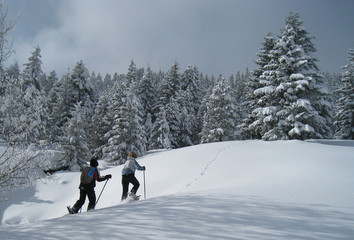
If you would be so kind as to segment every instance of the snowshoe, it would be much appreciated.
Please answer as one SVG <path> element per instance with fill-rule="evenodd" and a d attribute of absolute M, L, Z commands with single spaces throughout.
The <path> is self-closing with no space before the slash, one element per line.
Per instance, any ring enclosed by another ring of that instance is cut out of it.
<path fill-rule="evenodd" d="M 68 209 L 69 214 L 75 214 L 76 212 L 69 206 L 67 206 L 67 211 Z"/>
<path fill-rule="evenodd" d="M 139 200 L 141 195 L 129 194 L 129 197 L 131 201 L 135 201 Z"/>

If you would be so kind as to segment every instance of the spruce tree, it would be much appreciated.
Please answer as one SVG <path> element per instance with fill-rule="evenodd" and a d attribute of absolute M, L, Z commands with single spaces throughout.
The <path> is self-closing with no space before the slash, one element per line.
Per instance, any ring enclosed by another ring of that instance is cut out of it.
<path fill-rule="evenodd" d="M 345 71 L 342 75 L 341 80 L 343 84 L 336 92 L 340 97 L 337 104 L 337 113 L 335 116 L 335 120 L 334 125 L 336 126 L 336 130 L 335 137 L 341 139 L 349 139 L 354 140 L 354 49 L 350 49 L 348 56 L 348 64 L 343 67 Z"/>
<path fill-rule="evenodd" d="M 290 139 L 295 139 L 324 138 L 331 137 L 331 111 L 330 96 L 325 84 L 323 77 L 319 72 L 316 62 L 318 60 L 312 55 L 316 50 L 312 42 L 308 32 L 304 28 L 298 14 L 290 13 L 286 19 L 286 23 L 274 45 L 273 49 L 269 51 L 269 54 L 262 54 L 264 59 L 269 55 L 268 64 L 263 65 L 268 61 L 259 61 L 260 68 L 259 71 L 255 71 L 255 78 L 253 82 L 253 89 L 250 103 L 252 111 L 251 115 L 246 119 L 246 127 L 248 124 L 251 136 L 267 140 Z"/>
<path fill-rule="evenodd" d="M 280 75 L 279 78 L 280 82 L 275 91 L 275 96 L 280 100 L 282 109 L 277 112 L 279 118 L 276 132 L 281 133 L 285 138 L 294 139 L 327 138 L 332 137 L 331 126 L 332 119 L 331 112 L 330 96 L 323 77 L 320 73 L 316 63 L 317 59 L 313 55 L 316 51 L 308 32 L 302 25 L 303 23 L 300 19 L 298 14 L 290 13 L 286 20 L 286 24 L 276 44 L 275 49 L 278 58 Z M 267 137 L 273 138 L 274 134 L 270 132 Z"/>
<path fill-rule="evenodd" d="M 138 72 L 136 65 L 132 59 L 131 62 L 129 66 L 128 71 L 126 75 L 126 80 L 128 88 L 129 87 L 133 84 L 136 85 L 138 80 L 137 72 Z"/>
<path fill-rule="evenodd" d="M 142 108 L 134 90 L 132 87 L 127 87 L 126 82 L 123 82 L 119 85 L 117 85 L 109 110 L 113 116 L 112 120 L 113 124 L 111 130 L 104 137 L 108 139 L 107 144 L 103 149 L 104 156 L 107 156 L 110 162 L 116 164 L 121 164 L 125 162 L 127 154 L 131 151 L 135 151 L 139 155 L 145 154 L 146 148 L 146 135 L 142 120 Z"/>
<path fill-rule="evenodd" d="M 262 43 L 261 51 L 257 55 L 259 58 L 255 61 L 259 67 L 258 69 L 254 70 L 252 75 L 247 83 L 248 93 L 246 96 L 245 103 L 249 112 L 241 126 L 243 137 L 254 139 L 261 139 L 265 133 L 274 128 L 276 119 L 275 113 L 279 103 L 272 101 L 272 93 L 274 92 L 276 84 L 276 76 L 278 75 L 277 66 L 277 60 L 273 50 L 275 45 L 275 41 L 271 32 L 268 32 Z"/>
<path fill-rule="evenodd" d="M 108 139 L 106 134 L 112 129 L 112 121 L 113 117 L 109 110 L 109 102 L 110 104 L 109 97 L 111 96 L 107 93 L 100 97 L 100 98 L 95 109 L 95 113 L 93 117 L 92 123 L 92 127 L 90 133 L 90 141 L 94 156 L 101 158 L 103 157 L 102 149 L 107 145 Z"/>
<path fill-rule="evenodd" d="M 180 89 L 181 88 L 179 69 L 179 65 L 176 61 L 171 67 L 170 69 L 162 81 L 161 88 L 160 92 L 161 90 L 160 104 L 164 105 L 164 106 L 168 104 L 170 100 L 174 97 Z"/>
<path fill-rule="evenodd" d="M 171 144 L 171 147 L 175 149 L 181 147 L 180 144 L 181 128 L 181 122 L 183 121 L 180 114 L 180 106 L 178 100 L 174 96 L 166 106 L 166 119 L 168 123 L 169 129 L 169 140 Z"/>
<path fill-rule="evenodd" d="M 31 85 L 35 86 L 38 91 L 41 91 L 42 87 L 42 75 L 43 73 L 41 67 L 42 63 L 41 58 L 41 53 L 40 55 L 41 50 L 39 46 L 38 45 L 32 53 L 31 57 L 29 57 L 28 61 L 29 62 L 25 64 L 24 63 L 25 67 L 23 74 L 24 80 L 24 86 L 25 88 L 30 85 Z"/>
<path fill-rule="evenodd" d="M 170 128 L 168 123 L 166 119 L 166 113 L 165 109 L 162 105 L 160 109 L 160 110 L 155 122 L 153 124 L 151 138 L 149 145 L 149 149 L 171 149 L 172 145 L 170 139 L 171 135 L 170 134 Z"/>
<path fill-rule="evenodd" d="M 52 139 L 56 140 L 58 137 L 62 136 L 62 128 L 68 120 L 72 117 L 71 112 L 75 110 L 75 107 L 77 103 L 81 102 L 84 111 L 86 116 L 86 120 L 82 122 L 85 124 L 85 130 L 89 132 L 89 126 L 91 122 L 91 118 L 94 116 L 95 100 L 94 93 L 91 84 L 89 80 L 89 71 L 80 60 L 76 65 L 72 72 L 65 74 L 59 82 L 54 86 L 52 90 L 49 94 L 50 101 L 48 104 L 50 111 L 50 127 L 53 131 L 52 132 Z"/>
<path fill-rule="evenodd" d="M 110 119 L 112 124 L 108 132 L 104 135 L 104 139 L 107 139 L 107 143 L 102 147 L 102 152 L 104 157 L 107 157 L 109 162 L 117 164 L 121 164 L 126 156 L 120 150 L 126 148 L 126 144 L 124 140 L 126 137 L 127 133 L 124 128 L 125 121 L 124 120 L 122 114 L 125 110 L 127 98 L 127 91 L 126 82 L 122 82 L 116 82 L 111 92 L 108 97 L 109 100 L 108 105 L 107 118 Z"/>
<path fill-rule="evenodd" d="M 82 103 L 80 102 L 75 106 L 75 110 L 71 112 L 72 117 L 66 124 L 64 128 L 64 135 L 61 143 L 64 153 L 63 162 L 60 164 L 63 166 L 68 166 L 70 170 L 74 171 L 77 170 L 82 170 L 90 159 L 92 155 L 89 149 L 88 138 L 85 129 L 83 128 L 85 119 L 85 114 L 82 108 Z"/>
<path fill-rule="evenodd" d="M 150 118 L 153 114 L 153 109 L 156 104 L 157 100 L 156 91 L 156 87 L 154 83 L 154 77 L 152 71 L 150 67 L 148 67 L 145 72 L 143 76 L 141 81 L 139 83 L 137 91 L 137 95 L 139 96 L 140 100 L 144 113 L 144 123 L 147 119 L 147 117 L 150 113 Z"/>
<path fill-rule="evenodd" d="M 217 83 L 213 89 L 206 106 L 207 106 L 206 112 L 204 116 L 203 127 L 201 134 L 201 142 L 204 143 L 228 141 L 237 139 L 239 135 L 236 127 L 240 121 L 239 114 L 237 108 L 233 90 L 225 79 L 225 78 L 220 76 Z"/>
<path fill-rule="evenodd" d="M 54 69 L 53 71 L 51 71 L 49 76 L 46 78 L 43 79 L 46 81 L 42 82 L 43 84 L 43 90 L 46 96 L 48 96 L 51 89 L 52 89 L 56 82 L 58 82 L 58 78 L 56 73 Z"/>

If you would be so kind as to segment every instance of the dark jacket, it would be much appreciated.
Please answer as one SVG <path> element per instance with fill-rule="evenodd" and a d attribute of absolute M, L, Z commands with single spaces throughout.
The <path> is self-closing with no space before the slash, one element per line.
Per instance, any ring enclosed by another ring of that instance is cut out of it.
<path fill-rule="evenodd" d="M 80 190 L 82 188 L 86 189 L 95 188 L 96 184 L 96 181 L 100 182 L 105 180 L 106 179 L 105 177 L 101 177 L 99 172 L 97 168 L 95 168 L 95 171 L 93 177 L 93 181 L 92 179 L 91 183 L 87 184 L 82 184 L 84 183 L 80 182 L 80 187 L 79 185 Z"/>

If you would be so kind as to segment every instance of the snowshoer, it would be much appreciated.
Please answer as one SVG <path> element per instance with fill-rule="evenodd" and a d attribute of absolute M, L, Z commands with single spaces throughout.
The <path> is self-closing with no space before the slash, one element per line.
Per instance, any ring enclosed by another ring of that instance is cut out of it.
<path fill-rule="evenodd" d="M 98 163 L 97 159 L 93 158 L 90 161 L 90 166 L 92 167 L 89 167 L 84 168 L 81 175 L 79 188 L 80 190 L 80 197 L 77 201 L 72 208 L 68 207 L 68 210 L 70 214 L 74 214 L 78 212 L 81 208 L 85 202 L 86 196 L 88 197 L 89 201 L 87 211 L 91 210 L 95 208 L 96 201 L 96 197 L 94 189 L 96 185 L 96 181 L 100 182 L 110 178 L 113 176 L 110 174 L 106 175 L 103 177 L 101 177 L 97 168 L 98 164 Z M 90 172 L 86 172 L 87 168 L 91 168 L 87 170 Z M 88 180 L 86 174 L 88 174 L 89 175 Z M 90 179 L 91 176 L 91 181 Z"/>
<path fill-rule="evenodd" d="M 134 152 L 130 152 L 127 157 L 127 160 L 124 165 L 122 172 L 122 183 L 123 191 L 121 200 L 125 200 L 126 199 L 128 195 L 129 183 L 133 184 L 133 187 L 130 192 L 129 197 L 130 197 L 134 200 L 138 200 L 139 197 L 136 194 L 137 191 L 140 185 L 139 181 L 136 179 L 135 175 L 135 171 L 138 170 L 142 171 L 146 169 L 145 166 L 140 166 L 136 160 L 137 157 L 138 159 L 138 155 Z"/>

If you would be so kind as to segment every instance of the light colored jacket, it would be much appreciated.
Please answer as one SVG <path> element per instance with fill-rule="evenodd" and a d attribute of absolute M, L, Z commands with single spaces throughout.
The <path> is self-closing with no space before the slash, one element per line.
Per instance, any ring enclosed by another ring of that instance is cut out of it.
<path fill-rule="evenodd" d="M 144 170 L 144 168 L 138 164 L 138 163 L 135 158 L 130 156 L 125 163 L 122 171 L 122 175 L 125 175 L 135 173 L 136 170 L 140 170 L 140 171 Z"/>

